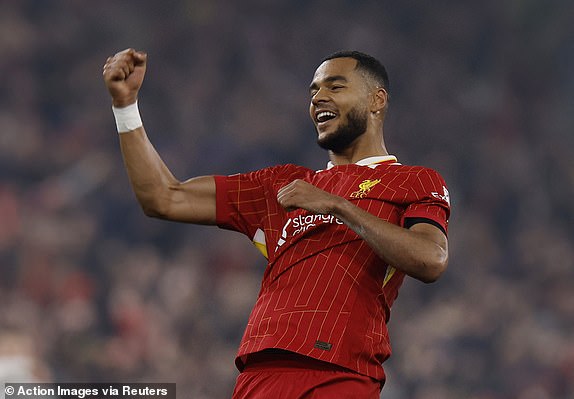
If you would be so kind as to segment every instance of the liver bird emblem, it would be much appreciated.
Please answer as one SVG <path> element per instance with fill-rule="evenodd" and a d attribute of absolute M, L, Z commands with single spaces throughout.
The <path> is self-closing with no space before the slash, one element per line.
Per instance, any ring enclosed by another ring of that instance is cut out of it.
<path fill-rule="evenodd" d="M 356 192 L 351 193 L 350 197 L 353 198 L 363 198 L 371 191 L 374 186 L 381 182 L 380 178 L 375 180 L 365 180 L 359 184 L 359 190 L 355 191 Z"/>

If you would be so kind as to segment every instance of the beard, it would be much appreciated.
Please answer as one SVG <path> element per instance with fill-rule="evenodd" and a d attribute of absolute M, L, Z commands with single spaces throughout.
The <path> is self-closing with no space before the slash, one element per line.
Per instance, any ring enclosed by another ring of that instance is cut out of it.
<path fill-rule="evenodd" d="M 334 152 L 332 153 L 340 154 L 352 144 L 355 140 L 366 132 L 368 112 L 365 110 L 361 112 L 357 108 L 353 108 L 347 115 L 347 123 L 339 126 L 337 130 L 323 138 L 317 140 L 318 145 L 322 148 Z"/>

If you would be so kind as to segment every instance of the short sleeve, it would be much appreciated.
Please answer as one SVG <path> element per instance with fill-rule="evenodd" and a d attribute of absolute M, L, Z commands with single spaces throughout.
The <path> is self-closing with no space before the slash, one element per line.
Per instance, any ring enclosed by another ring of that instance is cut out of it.
<path fill-rule="evenodd" d="M 265 175 L 269 174 L 267 170 L 262 170 L 255 172 L 225 176 L 215 176 L 216 188 L 216 221 L 218 226 L 225 229 L 237 231 L 246 235 L 252 237 L 260 226 L 267 210 L 267 200 L 265 184 Z"/>
<path fill-rule="evenodd" d="M 405 219 L 416 218 L 428 219 L 441 226 L 444 232 L 448 232 L 448 222 L 450 214 L 450 197 L 448 189 L 444 180 L 436 171 L 426 168 L 422 168 L 419 172 L 414 175 L 410 187 L 410 196 L 412 200 L 407 207 L 402 217 L 401 225 L 405 226 Z"/>
<path fill-rule="evenodd" d="M 274 228 L 273 221 L 280 224 L 285 212 L 277 201 L 278 189 L 296 178 L 304 178 L 310 171 L 305 168 L 289 164 L 264 168 L 253 172 L 226 176 L 215 176 L 216 188 L 216 222 L 219 227 L 240 232 L 252 239 L 259 229 L 269 230 Z"/>

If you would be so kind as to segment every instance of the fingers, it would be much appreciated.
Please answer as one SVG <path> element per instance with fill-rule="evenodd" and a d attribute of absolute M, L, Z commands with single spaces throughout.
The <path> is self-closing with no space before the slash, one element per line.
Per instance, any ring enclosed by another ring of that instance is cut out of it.
<path fill-rule="evenodd" d="M 145 64 L 147 60 L 147 54 L 142 52 L 135 52 L 134 55 L 134 61 L 136 66 L 139 66 Z"/>
<path fill-rule="evenodd" d="M 284 186 L 278 191 L 277 200 L 282 207 L 289 211 L 299 208 L 298 201 L 300 201 L 299 195 L 303 192 L 304 187 L 307 183 L 299 179 L 297 179 Z"/>
<path fill-rule="evenodd" d="M 290 193 L 292 189 L 292 183 L 294 182 L 292 182 L 284 186 L 278 191 L 277 198 L 278 203 L 283 207 L 285 208 L 289 207 L 288 200 L 291 196 Z"/>
<path fill-rule="evenodd" d="M 130 48 L 120 52 L 111 57 L 108 57 L 103 67 L 103 74 L 107 80 L 118 81 L 127 79 L 137 66 L 144 66 L 147 59 L 147 54 L 135 50 Z"/>
<path fill-rule="evenodd" d="M 289 212 L 296 209 L 303 209 L 316 214 L 329 214 L 337 202 L 336 198 L 340 198 L 324 190 L 318 188 L 306 181 L 300 179 L 296 179 L 278 190 L 277 200 L 280 205 Z"/>
<path fill-rule="evenodd" d="M 277 197 L 279 202 L 285 201 L 288 198 L 292 197 L 296 189 L 296 185 L 298 180 L 294 180 L 286 185 L 279 189 Z"/>

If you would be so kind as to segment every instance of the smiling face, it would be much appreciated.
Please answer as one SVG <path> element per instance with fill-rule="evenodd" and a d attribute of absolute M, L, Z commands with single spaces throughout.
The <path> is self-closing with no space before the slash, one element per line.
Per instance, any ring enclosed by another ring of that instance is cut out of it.
<path fill-rule="evenodd" d="M 350 146 L 354 141 L 366 132 L 367 125 L 369 98 L 370 93 L 364 76 L 356 69 L 357 61 L 352 58 L 335 58 L 322 63 L 316 71 L 310 86 L 311 101 L 310 106 L 310 114 L 318 134 L 318 144 L 325 149 L 340 153 Z"/>

